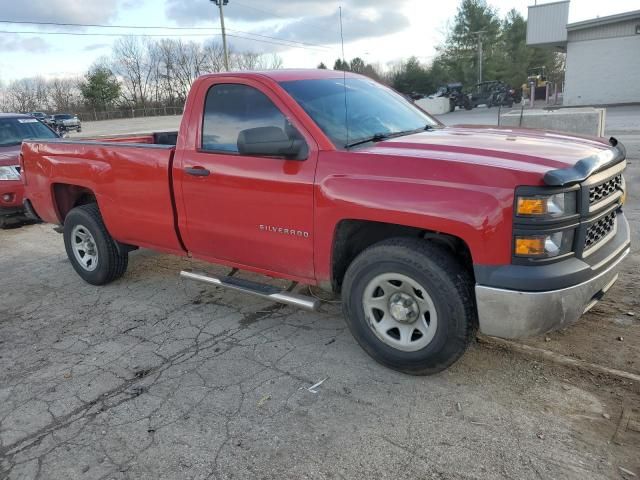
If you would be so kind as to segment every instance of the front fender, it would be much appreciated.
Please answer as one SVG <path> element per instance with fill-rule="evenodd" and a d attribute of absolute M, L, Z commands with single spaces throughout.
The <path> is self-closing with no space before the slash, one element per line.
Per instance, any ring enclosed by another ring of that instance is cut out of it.
<path fill-rule="evenodd" d="M 474 263 L 489 264 L 510 263 L 511 245 L 513 188 L 498 188 L 475 184 L 466 184 L 425 179 L 389 178 L 360 174 L 327 176 L 316 187 L 316 273 L 319 281 L 330 280 L 334 231 L 342 220 L 363 220 L 412 227 L 452 235 L 464 241 L 470 250 Z"/>

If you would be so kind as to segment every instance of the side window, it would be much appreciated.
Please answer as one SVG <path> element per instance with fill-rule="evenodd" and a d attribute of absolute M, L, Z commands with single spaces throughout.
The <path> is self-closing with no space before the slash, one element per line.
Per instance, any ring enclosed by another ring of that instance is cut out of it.
<path fill-rule="evenodd" d="M 248 132 L 272 131 L 276 128 L 290 136 L 290 132 L 294 130 L 286 118 L 267 96 L 253 87 L 237 84 L 219 84 L 210 88 L 206 97 L 204 113 L 202 140 L 201 148 L 205 151 L 239 153 L 238 140 L 242 132 L 243 136 Z"/>

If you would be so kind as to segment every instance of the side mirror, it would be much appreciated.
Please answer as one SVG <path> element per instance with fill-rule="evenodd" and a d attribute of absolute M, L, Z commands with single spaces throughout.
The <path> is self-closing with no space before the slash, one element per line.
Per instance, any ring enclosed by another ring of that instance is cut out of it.
<path fill-rule="evenodd" d="M 269 127 L 260 127 L 242 130 L 239 134 L 237 142 L 238 152 L 242 155 L 250 155 L 282 157 L 293 160 L 304 160 L 307 158 L 308 150 L 306 143 L 302 138 L 297 138 L 288 136 L 283 129 L 273 126 Z"/>

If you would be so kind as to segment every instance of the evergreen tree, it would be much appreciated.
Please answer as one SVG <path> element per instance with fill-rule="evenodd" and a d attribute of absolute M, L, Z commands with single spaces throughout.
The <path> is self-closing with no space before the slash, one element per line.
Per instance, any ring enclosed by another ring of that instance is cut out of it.
<path fill-rule="evenodd" d="M 117 79 L 111 70 L 104 66 L 95 66 L 85 75 L 85 81 L 80 84 L 80 90 L 86 102 L 93 108 L 99 110 L 105 110 L 115 102 L 119 98 L 121 87 Z"/>

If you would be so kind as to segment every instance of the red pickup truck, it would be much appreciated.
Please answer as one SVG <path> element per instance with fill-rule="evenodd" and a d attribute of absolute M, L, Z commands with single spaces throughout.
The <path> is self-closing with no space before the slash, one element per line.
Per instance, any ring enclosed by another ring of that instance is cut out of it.
<path fill-rule="evenodd" d="M 27 138 L 38 139 L 51 139 L 58 138 L 57 134 L 38 120 L 30 115 L 6 113 L 0 113 L 0 229 L 20 222 L 26 219 L 23 204 L 23 194 L 24 188 L 20 175 L 19 155 L 22 141 Z"/>
<path fill-rule="evenodd" d="M 181 272 L 186 277 L 314 310 L 318 305 L 314 298 L 235 277 L 238 268 L 340 292 L 350 331 L 367 353 L 386 366 L 412 374 L 430 374 L 446 368 L 462 355 L 477 329 L 489 335 L 516 339 L 568 326 L 594 305 L 617 279 L 617 267 L 630 250 L 629 226 L 623 214 L 625 149 L 616 139 L 585 138 L 544 131 L 470 126 L 446 127 L 393 91 L 367 78 L 341 71 L 285 71 L 217 74 L 200 77 L 192 86 L 179 132 L 87 141 L 26 141 L 21 152 L 27 209 L 45 221 L 63 226 L 65 248 L 73 267 L 85 281 L 99 286 L 124 275 L 130 250 L 140 247 L 194 257 L 233 268 L 224 279 L 194 272 Z"/>

